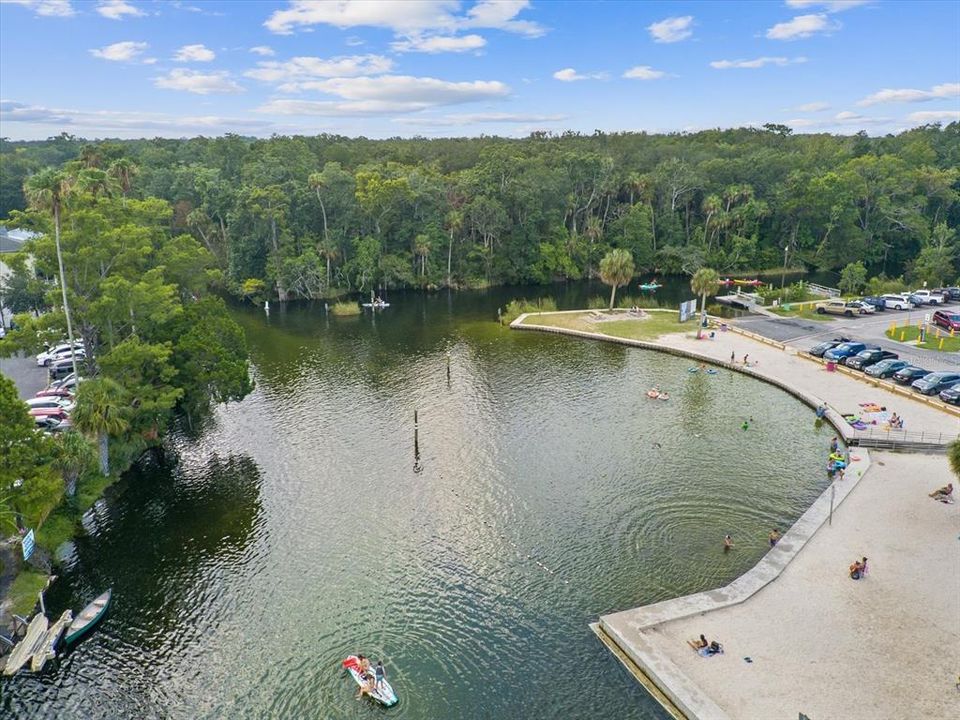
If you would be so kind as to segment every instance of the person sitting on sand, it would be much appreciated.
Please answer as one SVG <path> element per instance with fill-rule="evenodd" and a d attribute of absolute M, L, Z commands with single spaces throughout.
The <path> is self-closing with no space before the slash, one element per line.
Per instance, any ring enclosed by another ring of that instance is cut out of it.
<path fill-rule="evenodd" d="M 940 488 L 929 494 L 929 497 L 939 501 L 952 500 L 953 488 L 952 483 L 949 483 L 945 486 Z"/>
<path fill-rule="evenodd" d="M 700 650 L 708 647 L 709 643 L 702 633 L 697 640 L 687 640 L 688 644 L 695 650 L 699 651 Z"/>
<path fill-rule="evenodd" d="M 849 567 L 849 574 L 851 579 L 855 580 L 859 580 L 862 576 L 863 566 L 859 560 L 855 560 Z"/>
<path fill-rule="evenodd" d="M 707 654 L 710 655 L 723 654 L 723 649 L 721 644 L 715 640 L 710 643 L 707 649 Z"/>
<path fill-rule="evenodd" d="M 888 422 L 891 428 L 898 429 L 902 429 L 903 425 L 903 419 L 897 415 L 899 414 L 893 412 Z"/>

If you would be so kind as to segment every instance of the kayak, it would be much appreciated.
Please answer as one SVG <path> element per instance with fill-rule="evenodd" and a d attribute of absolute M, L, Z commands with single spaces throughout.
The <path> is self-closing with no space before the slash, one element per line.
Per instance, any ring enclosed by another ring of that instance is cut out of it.
<path fill-rule="evenodd" d="M 390 303 L 383 302 L 381 303 L 361 303 L 362 307 L 369 308 L 380 309 L 390 307 Z"/>
<path fill-rule="evenodd" d="M 71 609 L 65 610 L 57 621 L 50 625 L 39 649 L 33 654 L 31 662 L 31 670 L 34 672 L 41 672 L 47 661 L 56 657 L 56 649 L 61 637 L 72 620 L 73 616 Z"/>
<path fill-rule="evenodd" d="M 70 624 L 65 636 L 65 643 L 68 645 L 78 640 L 95 625 L 100 621 L 106 612 L 111 600 L 112 590 L 108 590 L 96 598 L 83 609 Z"/>
<path fill-rule="evenodd" d="M 8 658 L 4 667 L 4 675 L 13 675 L 29 662 L 34 653 L 41 648 L 48 629 L 49 621 L 43 614 L 38 613 L 30 622 L 25 636 L 13 650 Z"/>
<path fill-rule="evenodd" d="M 646 283 L 644 284 L 639 284 L 639 288 L 642 290 L 648 290 L 653 291 L 663 286 L 657 283 Z"/>
<path fill-rule="evenodd" d="M 380 685 L 371 692 L 370 696 L 377 701 L 387 707 L 391 707 L 397 703 L 398 699 L 392 687 L 385 677 Z M 348 670 L 358 686 L 363 687 L 365 682 L 359 671 L 359 659 L 354 654 L 346 658 L 342 663 L 343 667 Z M 372 666 L 369 671 L 369 677 L 373 677 L 374 670 Z"/>

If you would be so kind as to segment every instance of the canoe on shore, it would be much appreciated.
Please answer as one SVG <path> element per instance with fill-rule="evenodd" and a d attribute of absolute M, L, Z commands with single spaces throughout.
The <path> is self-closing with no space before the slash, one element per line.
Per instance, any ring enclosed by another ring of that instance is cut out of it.
<path fill-rule="evenodd" d="M 13 650 L 8 658 L 3 671 L 4 675 L 10 676 L 15 674 L 29 661 L 36 651 L 40 649 L 48 629 L 49 622 L 45 615 L 38 613 L 30 622 L 25 636 Z"/>
<path fill-rule="evenodd" d="M 33 654 L 31 662 L 31 670 L 34 672 L 40 672 L 48 660 L 53 659 L 56 655 L 56 649 L 59 642 L 68 625 L 72 622 L 73 618 L 72 610 L 68 609 L 62 613 L 59 619 L 50 626 L 45 635 L 38 650 Z"/>
<path fill-rule="evenodd" d="M 112 597 L 112 590 L 108 590 L 96 598 L 83 609 L 70 624 L 65 636 L 65 641 L 68 645 L 78 640 L 102 619 L 108 608 Z"/>

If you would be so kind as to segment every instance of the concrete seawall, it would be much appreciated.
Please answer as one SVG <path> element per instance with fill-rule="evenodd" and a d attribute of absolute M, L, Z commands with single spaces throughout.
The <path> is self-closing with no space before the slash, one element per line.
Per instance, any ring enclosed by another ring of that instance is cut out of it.
<path fill-rule="evenodd" d="M 837 643 L 841 653 L 854 659 L 837 691 L 836 682 L 820 687 L 800 678 L 788 691 L 782 671 L 803 675 L 804 669 L 773 671 L 776 676 L 764 677 L 776 665 L 790 666 L 791 658 L 763 657 L 765 637 L 752 637 L 748 628 L 754 616 L 758 627 L 767 624 L 766 635 L 788 649 L 792 632 L 799 647 L 810 627 L 786 621 L 792 614 L 802 616 L 805 603 L 816 606 L 818 598 L 807 599 L 810 585 L 792 586 L 828 575 L 821 593 L 842 598 L 830 602 L 842 604 L 852 583 L 844 577 L 842 562 L 825 557 L 838 551 L 824 540 L 825 524 L 838 518 L 842 505 L 866 479 L 871 492 L 900 476 L 884 467 L 902 463 L 901 457 L 874 453 L 885 459 L 873 471 L 871 454 L 857 448 L 845 479 L 828 487 L 756 565 L 724 587 L 603 616 L 591 627 L 648 689 L 647 679 L 655 688 L 654 696 L 672 715 L 701 720 L 740 718 L 796 717 L 798 711 L 819 710 L 812 718 L 901 718 L 904 701 L 882 681 L 872 688 L 862 667 L 877 663 L 868 647 L 844 630 L 851 619 L 839 617 L 837 627 L 826 633 L 821 644 Z M 606 334 L 528 323 L 526 314 L 510 324 L 513 329 L 553 333 L 658 351 L 726 367 L 776 386 L 811 406 L 827 405 L 827 418 L 845 440 L 855 434 L 838 409 L 818 394 L 833 391 L 836 401 L 851 404 L 862 391 L 857 380 L 830 372 L 828 384 L 823 375 L 797 371 L 797 360 L 779 343 L 729 333 L 721 349 L 718 344 L 703 345 L 709 352 L 686 346 L 701 343 L 675 334 L 652 342 L 613 337 Z M 900 516 L 880 499 L 873 507 L 844 512 L 846 525 L 871 512 L 885 519 L 869 527 L 831 528 L 827 536 L 844 535 L 845 541 L 856 544 L 849 557 L 858 557 L 862 547 L 882 548 L 890 527 L 899 522 L 913 532 L 912 518 Z M 704 627 L 719 627 L 729 656 L 733 646 L 749 641 L 752 655 L 764 658 L 764 671 L 751 657 L 744 657 L 746 673 L 733 658 L 703 659 L 691 652 L 684 639 L 698 636 Z M 939 505 L 926 499 L 925 486 L 947 482 L 946 460 L 940 456 L 924 456 L 912 462 L 929 470 L 912 480 L 916 485 L 903 500 L 956 525 L 960 515 L 944 518 Z M 919 607 L 950 608 L 950 587 L 918 590 L 908 577 L 893 577 L 876 600 L 883 605 L 887 595 L 910 597 Z M 894 548 L 880 558 L 885 567 L 896 567 L 899 562 L 937 563 L 937 552 L 953 556 L 946 547 L 937 547 L 927 560 L 921 557 L 932 540 L 925 538 L 908 558 Z M 762 369 L 723 361 L 733 343 L 756 344 L 749 354 L 762 356 Z M 902 624 L 878 629 L 902 637 L 907 646 L 929 641 L 927 627 L 903 628 Z M 916 422 L 925 427 L 936 426 L 938 416 L 949 426 L 958 421 L 928 405 L 916 408 Z M 861 709 L 849 705 L 851 687 L 872 697 Z M 951 582 L 960 590 L 960 563 L 953 563 Z M 944 623 L 938 631 L 957 637 L 955 624 Z M 786 573 L 792 576 L 772 590 L 772 584 Z M 896 673 L 913 676 L 920 674 L 897 666 Z M 801 549 L 816 545 L 798 564 Z M 739 621 L 741 634 L 728 637 Z M 798 595 L 783 601 L 787 589 Z M 942 527 L 932 537 L 941 543 Z M 927 619 L 936 625 L 943 617 Z M 870 550 L 872 560 L 881 550 Z M 828 657 L 832 649 L 822 647 Z"/>

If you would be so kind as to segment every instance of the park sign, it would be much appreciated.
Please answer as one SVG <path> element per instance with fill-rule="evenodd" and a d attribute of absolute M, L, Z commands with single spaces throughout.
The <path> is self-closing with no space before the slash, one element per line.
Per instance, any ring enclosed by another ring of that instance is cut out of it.
<path fill-rule="evenodd" d="M 684 322 L 686 321 L 696 314 L 696 307 L 697 301 L 694 299 L 680 303 L 679 316 L 679 322 Z"/>
<path fill-rule="evenodd" d="M 35 538 L 33 528 L 26 533 L 22 540 L 22 547 L 23 557 L 25 561 L 29 560 L 35 548 Z"/>

